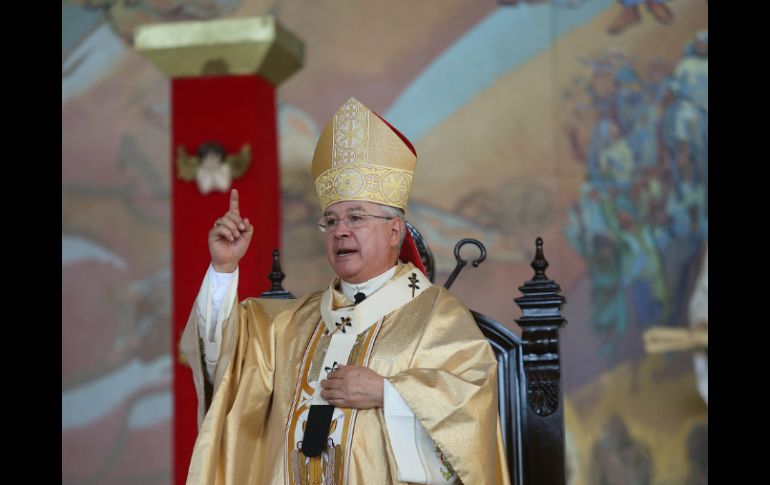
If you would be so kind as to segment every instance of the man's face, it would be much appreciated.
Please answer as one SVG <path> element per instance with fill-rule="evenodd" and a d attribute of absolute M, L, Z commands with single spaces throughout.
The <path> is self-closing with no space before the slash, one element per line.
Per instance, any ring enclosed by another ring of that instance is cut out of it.
<path fill-rule="evenodd" d="M 387 216 L 381 207 L 373 203 L 358 201 L 337 202 L 328 207 L 324 214 L 336 217 L 339 221 L 335 230 L 324 234 L 324 241 L 326 256 L 334 272 L 342 279 L 351 283 L 361 283 L 381 274 L 391 268 L 396 261 L 400 232 L 399 228 L 405 229 L 399 219 L 388 220 L 376 218 L 367 218 L 362 227 L 349 228 L 343 219 L 350 212 Z"/>

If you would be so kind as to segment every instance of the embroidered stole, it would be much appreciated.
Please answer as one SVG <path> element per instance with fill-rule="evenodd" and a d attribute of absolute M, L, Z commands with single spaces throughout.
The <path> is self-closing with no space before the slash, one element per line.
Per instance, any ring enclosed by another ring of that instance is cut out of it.
<path fill-rule="evenodd" d="M 340 364 L 366 367 L 378 333 L 386 316 L 410 301 L 432 285 L 422 273 L 414 269 L 391 280 L 365 300 L 357 305 L 333 309 L 334 280 L 324 293 L 321 300 L 321 318 L 305 351 L 299 373 L 286 431 L 286 483 L 290 485 L 342 485 L 347 483 L 347 469 L 357 410 L 348 408 L 334 408 L 328 437 L 321 455 L 310 458 L 302 454 L 302 440 L 310 406 L 329 404 L 321 395 L 320 381 L 326 379 L 327 374 Z"/>

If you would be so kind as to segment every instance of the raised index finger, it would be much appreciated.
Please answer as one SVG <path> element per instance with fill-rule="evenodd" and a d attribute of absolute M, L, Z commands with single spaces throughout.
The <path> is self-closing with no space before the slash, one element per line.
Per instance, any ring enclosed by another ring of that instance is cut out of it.
<path fill-rule="evenodd" d="M 235 214 L 239 214 L 239 195 L 237 189 L 233 189 L 231 190 L 230 199 L 230 211 L 237 213 Z"/>

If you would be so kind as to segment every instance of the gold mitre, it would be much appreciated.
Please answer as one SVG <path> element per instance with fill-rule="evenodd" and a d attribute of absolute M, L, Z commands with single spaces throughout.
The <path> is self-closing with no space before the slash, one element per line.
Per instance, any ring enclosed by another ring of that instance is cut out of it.
<path fill-rule="evenodd" d="M 406 209 L 416 163 L 416 153 L 410 142 L 399 132 L 378 115 L 354 98 L 350 98 L 335 114 L 323 131 L 317 144 L 312 161 L 312 172 L 316 190 L 320 199 L 322 212 L 332 204 L 342 201 L 362 200 Z"/>

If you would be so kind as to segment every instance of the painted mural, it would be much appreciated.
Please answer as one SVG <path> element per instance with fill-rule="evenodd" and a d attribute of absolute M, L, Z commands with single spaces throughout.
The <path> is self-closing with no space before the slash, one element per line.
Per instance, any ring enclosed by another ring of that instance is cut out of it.
<path fill-rule="evenodd" d="M 535 237 L 544 237 L 549 276 L 562 285 L 568 322 L 562 334 L 568 472 L 570 484 L 707 484 L 708 409 L 697 389 L 692 350 L 650 355 L 643 350 L 643 332 L 655 326 L 688 327 L 689 303 L 708 237 L 708 2 L 701 0 L 408 1 L 286 0 L 66 1 L 62 3 L 62 478 L 66 484 L 171 483 L 170 186 L 169 81 L 132 49 L 132 30 L 143 23 L 272 14 L 307 43 L 306 65 L 277 90 L 282 194 L 284 285 L 297 295 L 325 286 L 331 276 L 315 224 L 319 210 L 308 168 L 319 132 L 338 105 L 353 95 L 383 115 L 415 143 L 419 160 L 407 217 L 425 235 L 437 259 L 439 282 L 443 282 L 454 267 L 453 246 L 458 239 L 475 236 L 488 246 L 487 262 L 462 274 L 452 289 L 468 306 L 516 328 L 518 286 L 530 277 Z"/>

